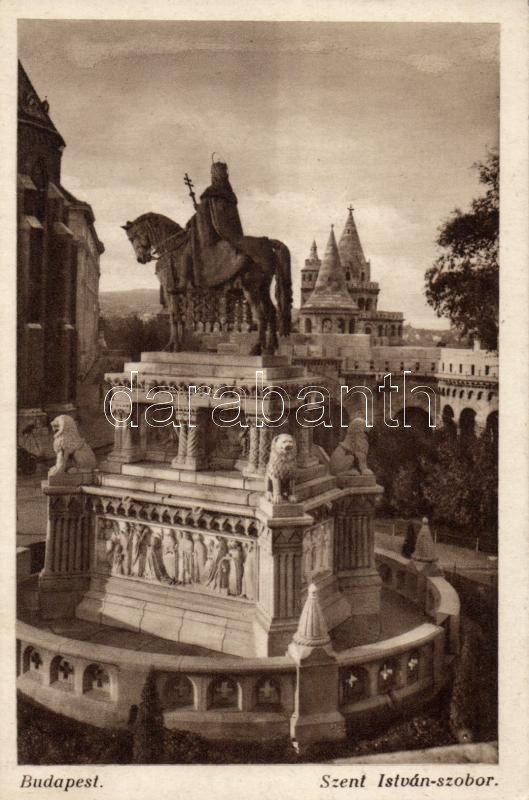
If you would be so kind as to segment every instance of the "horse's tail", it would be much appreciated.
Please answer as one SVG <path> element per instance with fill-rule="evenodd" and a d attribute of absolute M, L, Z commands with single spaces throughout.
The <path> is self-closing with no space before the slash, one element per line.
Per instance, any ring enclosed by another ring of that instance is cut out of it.
<path fill-rule="evenodd" d="M 279 313 L 279 323 L 278 328 L 280 336 L 290 336 L 292 326 L 291 313 L 293 298 L 292 288 L 290 252 L 287 246 L 282 242 L 278 240 L 270 240 L 276 257 L 276 283 L 275 292 L 277 305 Z"/>

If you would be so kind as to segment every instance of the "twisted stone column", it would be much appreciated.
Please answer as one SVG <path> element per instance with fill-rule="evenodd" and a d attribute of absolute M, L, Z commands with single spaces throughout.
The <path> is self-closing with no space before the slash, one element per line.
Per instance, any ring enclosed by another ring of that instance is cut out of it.
<path fill-rule="evenodd" d="M 270 455 L 271 445 L 273 435 L 273 431 L 265 425 L 258 429 L 259 433 L 259 443 L 258 466 L 258 473 L 265 474 Z"/>
<path fill-rule="evenodd" d="M 247 420 L 249 427 L 249 443 L 248 464 L 247 471 L 253 474 L 258 471 L 259 457 L 259 430 L 256 426 L 256 422 L 255 418 L 248 418 Z"/>

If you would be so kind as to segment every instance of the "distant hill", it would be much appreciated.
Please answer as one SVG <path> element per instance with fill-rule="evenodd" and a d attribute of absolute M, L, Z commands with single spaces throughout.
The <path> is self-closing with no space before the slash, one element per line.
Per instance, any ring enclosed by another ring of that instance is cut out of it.
<path fill-rule="evenodd" d="M 420 328 L 405 324 L 403 328 L 403 340 L 406 345 L 415 346 L 436 346 L 443 345 L 449 347 L 469 347 L 470 343 L 468 339 L 462 338 L 458 332 L 452 329 L 444 330 Z"/>
<path fill-rule="evenodd" d="M 131 289 L 133 290 L 100 292 L 99 298 L 100 302 L 101 313 L 103 317 L 118 316 L 127 316 L 135 314 L 141 315 L 148 314 L 157 314 L 161 309 L 159 298 L 160 294 L 158 289 Z"/>

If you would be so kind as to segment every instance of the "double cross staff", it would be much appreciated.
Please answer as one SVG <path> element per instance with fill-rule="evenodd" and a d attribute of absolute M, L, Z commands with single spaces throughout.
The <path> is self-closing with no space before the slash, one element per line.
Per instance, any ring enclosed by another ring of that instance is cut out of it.
<path fill-rule="evenodd" d="M 194 189 L 193 183 L 186 171 L 184 178 L 184 182 L 189 190 L 189 195 L 191 196 L 192 200 L 195 210 L 197 209 L 196 195 Z"/>

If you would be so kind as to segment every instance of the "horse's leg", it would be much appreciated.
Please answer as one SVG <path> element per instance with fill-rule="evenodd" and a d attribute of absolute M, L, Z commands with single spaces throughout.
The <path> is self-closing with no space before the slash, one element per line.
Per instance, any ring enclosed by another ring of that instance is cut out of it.
<path fill-rule="evenodd" d="M 271 355 L 275 354 L 279 346 L 277 331 L 277 314 L 276 309 L 270 297 L 269 291 L 270 289 L 270 283 L 264 279 L 261 287 L 262 291 L 261 295 L 263 303 L 266 322 L 268 332 L 265 353 Z"/>
<path fill-rule="evenodd" d="M 251 355 L 260 355 L 266 350 L 266 321 L 265 312 L 262 301 L 262 296 L 259 290 L 259 286 L 255 281 L 255 274 L 250 270 L 243 270 L 240 276 L 242 289 L 245 299 L 249 303 L 252 312 L 252 316 L 257 323 L 259 337 L 258 341 L 253 347 L 250 352 Z"/>
<path fill-rule="evenodd" d="M 170 336 L 169 340 L 164 350 L 166 351 L 173 352 L 180 349 L 181 343 L 181 336 L 179 333 L 179 327 L 178 302 L 175 293 L 168 295 L 169 300 L 168 307 L 169 316 Z"/>

